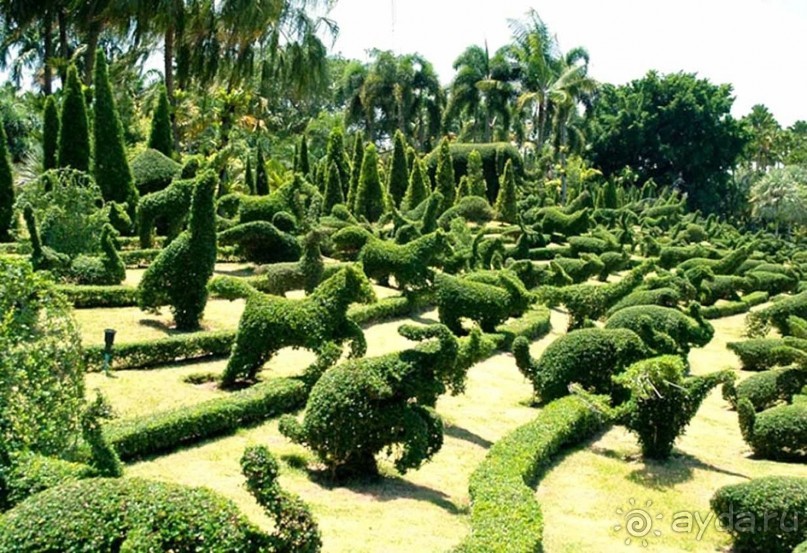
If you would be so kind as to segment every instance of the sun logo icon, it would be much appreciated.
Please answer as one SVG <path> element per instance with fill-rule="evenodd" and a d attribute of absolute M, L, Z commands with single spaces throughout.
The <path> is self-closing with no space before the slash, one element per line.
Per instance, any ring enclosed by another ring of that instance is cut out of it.
<path fill-rule="evenodd" d="M 662 532 L 658 529 L 654 529 L 654 521 L 663 519 L 663 515 L 659 513 L 654 516 L 650 512 L 653 502 L 648 499 L 642 507 L 637 506 L 637 500 L 630 498 L 627 507 L 618 507 L 615 512 L 623 519 L 623 523 L 620 523 L 613 526 L 614 532 L 620 532 L 624 529 L 629 536 L 625 539 L 625 545 L 630 545 L 635 542 L 643 547 L 647 547 L 650 543 L 649 538 L 661 536 Z"/>

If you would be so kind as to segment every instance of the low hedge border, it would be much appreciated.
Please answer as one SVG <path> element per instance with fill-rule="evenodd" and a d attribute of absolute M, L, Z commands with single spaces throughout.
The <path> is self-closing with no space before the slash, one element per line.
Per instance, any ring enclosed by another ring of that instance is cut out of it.
<path fill-rule="evenodd" d="M 121 459 L 125 461 L 159 453 L 167 453 L 202 440 L 233 433 L 239 428 L 255 424 L 275 416 L 293 411 L 304 406 L 307 394 L 306 386 L 301 380 L 286 378 L 277 378 L 260 383 L 248 389 L 232 393 L 225 397 L 213 399 L 196 405 L 111 423 L 104 429 L 110 444 L 114 447 Z"/>
<path fill-rule="evenodd" d="M 133 268 L 146 267 L 152 263 L 162 250 L 158 248 L 154 248 L 150 249 L 126 250 L 118 252 L 124 264 L 129 268 Z"/>
<path fill-rule="evenodd" d="M 81 285 L 58 285 L 57 290 L 64 294 L 68 300 L 77 309 L 92 308 L 133 307 L 137 305 L 137 289 L 133 287 L 121 285 L 110 285 L 106 286 L 100 285 L 95 286 Z"/>
<path fill-rule="evenodd" d="M 501 350 L 509 351 L 515 338 L 521 336 L 531 341 L 541 338 L 551 330 L 551 311 L 546 307 L 541 305 L 533 307 L 518 318 L 510 320 L 496 327 L 496 333 L 503 336 L 503 342 L 497 345 Z"/>
<path fill-rule="evenodd" d="M 116 370 L 133 369 L 146 369 L 173 362 L 197 359 L 213 356 L 224 356 L 229 355 L 236 332 L 231 330 L 204 332 L 173 336 L 155 340 L 118 344 L 114 346 L 111 368 Z M 84 348 L 87 371 L 93 372 L 102 370 L 104 349 L 103 345 L 95 345 Z"/>
<path fill-rule="evenodd" d="M 722 304 L 703 307 L 701 313 L 704 318 L 709 319 L 716 319 L 744 313 L 748 312 L 754 306 L 763 304 L 769 300 L 769 293 L 764 291 L 757 291 L 744 296 L 740 301 L 728 302 Z"/>
<path fill-rule="evenodd" d="M 515 553 L 540 551 L 542 547 L 543 520 L 540 505 L 535 498 L 534 489 L 550 460 L 564 448 L 580 442 L 592 436 L 604 427 L 603 419 L 581 399 L 575 396 L 568 396 L 552 402 L 543 408 L 535 420 L 518 428 L 494 444 L 484 460 L 471 476 L 469 490 L 472 499 L 471 518 L 471 533 L 453 552 L 458 553 Z"/>

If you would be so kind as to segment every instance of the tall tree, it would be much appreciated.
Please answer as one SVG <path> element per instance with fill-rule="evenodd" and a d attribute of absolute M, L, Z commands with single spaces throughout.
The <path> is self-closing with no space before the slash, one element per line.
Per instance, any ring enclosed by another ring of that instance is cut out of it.
<path fill-rule="evenodd" d="M 446 123 L 459 122 L 461 140 L 489 142 L 494 138 L 504 140 L 510 128 L 511 117 L 510 108 L 514 93 L 514 89 L 511 80 L 514 76 L 512 68 L 505 58 L 503 49 L 491 58 L 486 44 L 484 48 L 475 45 L 468 48 L 455 60 L 453 67 L 456 73 L 449 89 L 449 99 L 445 115 Z"/>
<path fill-rule="evenodd" d="M 729 115 L 733 101 L 731 85 L 715 85 L 692 74 L 679 73 L 663 76 L 651 71 L 644 77 L 622 86 L 603 85 L 593 107 L 587 129 L 589 144 L 587 154 L 593 166 L 601 170 L 606 178 L 617 176 L 627 166 L 636 174 L 641 184 L 651 178 L 660 185 L 677 184 L 688 196 L 689 207 L 709 213 L 722 211 L 729 196 L 729 170 L 734 167 L 747 139 L 741 124 Z"/>
<path fill-rule="evenodd" d="M 335 164 L 339 171 L 340 181 L 342 185 L 343 195 L 347 194 L 349 190 L 351 173 L 350 162 L 344 147 L 344 136 L 342 131 L 339 127 L 335 127 L 330 133 L 326 152 L 326 171 L 328 171 L 331 164 Z"/>
<path fill-rule="evenodd" d="M 407 211 L 415 208 L 422 202 L 428 198 L 431 193 L 430 181 L 422 160 L 415 158 L 413 162 L 408 187 L 401 205 L 402 210 Z"/>
<path fill-rule="evenodd" d="M 517 109 L 527 111 L 530 130 L 529 138 L 540 151 L 548 141 L 553 122 L 560 126 L 557 131 L 559 135 L 563 132 L 562 127 L 570 118 L 578 103 L 587 100 L 597 87 L 595 81 L 588 76 L 589 55 L 585 49 L 578 47 L 562 54 L 556 38 L 551 35 L 547 26 L 534 10 L 530 10 L 525 21 L 511 21 L 510 25 L 513 32 L 513 42 L 506 50 L 506 55 L 516 67 L 518 95 Z"/>
<path fill-rule="evenodd" d="M 342 191 L 341 179 L 339 173 L 338 168 L 335 163 L 331 163 L 329 167 L 324 196 L 324 203 L 323 207 L 325 213 L 330 213 L 334 205 L 339 204 L 344 204 L 344 197 Z"/>
<path fill-rule="evenodd" d="M 168 97 L 166 86 L 160 86 L 157 105 L 152 116 L 151 126 L 148 143 L 148 147 L 159 151 L 169 158 L 172 157 L 174 150 L 174 140 L 171 125 L 171 109 Z"/>
<path fill-rule="evenodd" d="M 295 170 L 301 173 L 308 178 L 310 171 L 310 165 L 308 151 L 308 143 L 305 133 L 301 136 L 299 149 L 296 158 Z"/>
<path fill-rule="evenodd" d="M 59 126 L 59 115 L 55 100 L 53 96 L 48 96 L 45 101 L 43 116 L 43 170 L 55 169 L 58 165 L 58 148 Z"/>
<path fill-rule="evenodd" d="M 448 138 L 444 137 L 441 141 L 438 151 L 437 167 L 435 177 L 435 189 L 442 194 L 442 201 L 438 209 L 440 213 L 451 207 L 454 203 L 455 197 L 455 187 L 456 187 L 452 156 L 450 151 Z"/>
<path fill-rule="evenodd" d="M 354 148 L 352 160 L 350 183 L 347 198 L 347 205 L 352 208 L 355 202 L 355 195 L 358 188 L 361 173 L 364 151 L 364 147 L 361 134 L 356 134 L 354 141 Z"/>
<path fill-rule="evenodd" d="M 405 139 L 403 135 L 400 131 L 396 131 L 394 138 L 394 144 L 390 169 L 388 177 L 387 189 L 390 199 L 395 208 L 399 207 L 408 186 L 408 169 L 406 159 L 406 148 Z"/>
<path fill-rule="evenodd" d="M 266 165 L 263 154 L 263 151 L 259 144 L 257 151 L 255 186 L 255 193 L 258 195 L 269 195 L 269 183 Z"/>
<path fill-rule="evenodd" d="M 0 242 L 7 242 L 11 240 L 10 230 L 13 230 L 13 208 L 15 199 L 12 170 L 7 148 L 6 140 L 6 136 L 2 125 L 0 125 Z"/>
<path fill-rule="evenodd" d="M 370 143 L 366 146 L 363 158 L 361 175 L 357 192 L 356 193 L 354 213 L 357 217 L 364 217 L 370 222 L 375 222 L 380 218 L 384 211 L 384 192 L 378 170 L 378 158 L 376 148 L 374 144 Z"/>
<path fill-rule="evenodd" d="M 128 204 L 130 215 L 134 215 L 138 199 L 138 194 L 128 162 L 124 145 L 122 129 L 109 80 L 106 57 L 100 48 L 96 56 L 94 76 L 95 90 L 93 109 L 94 123 L 93 127 L 94 149 L 93 174 L 96 182 L 100 188 L 105 201 L 111 201 Z"/>
<path fill-rule="evenodd" d="M 751 107 L 751 112 L 742 118 L 741 122 L 745 127 L 749 135 L 749 139 L 743 156 L 755 171 L 763 173 L 783 160 L 784 154 L 786 135 L 773 115 L 765 105 L 757 104 Z"/>
<path fill-rule="evenodd" d="M 71 65 L 67 73 L 67 79 L 62 104 L 59 134 L 59 167 L 71 167 L 78 170 L 87 172 L 90 168 L 90 142 L 87 109 L 81 83 L 75 66 Z"/>

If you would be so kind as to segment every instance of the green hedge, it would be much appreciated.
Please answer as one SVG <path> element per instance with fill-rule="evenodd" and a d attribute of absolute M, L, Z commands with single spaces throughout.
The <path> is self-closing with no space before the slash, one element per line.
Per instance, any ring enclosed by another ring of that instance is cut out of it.
<path fill-rule="evenodd" d="M 592 436 L 604 426 L 600 417 L 578 397 L 568 397 L 551 402 L 539 414 L 535 420 L 517 429 L 494 444 L 484 460 L 471 476 L 469 490 L 471 497 L 471 533 L 454 551 L 458 553 L 530 553 L 542 550 L 543 520 L 540 506 L 535 497 L 534 487 L 552 458 L 564 448 L 578 443 Z"/>
<path fill-rule="evenodd" d="M 120 370 L 131 369 L 151 368 L 158 365 L 213 356 L 224 356 L 229 355 L 235 336 L 235 331 L 226 330 L 224 331 L 190 333 L 142 342 L 115 344 L 114 349 L 111 368 Z M 103 366 L 103 357 L 104 347 L 100 345 L 85 347 L 85 359 L 88 371 L 100 371 Z"/>
<path fill-rule="evenodd" d="M 767 331 L 769 326 L 775 327 L 781 334 L 786 335 L 791 334 L 788 322 L 788 318 L 792 315 L 802 318 L 807 318 L 807 291 L 795 295 L 776 300 L 770 305 L 760 310 L 750 314 L 747 319 L 747 324 L 750 336 L 762 337 Z"/>
<path fill-rule="evenodd" d="M 501 349 L 509 350 L 514 340 L 518 337 L 523 337 L 528 340 L 532 341 L 542 337 L 548 333 L 551 329 L 551 312 L 546 306 L 536 306 L 531 308 L 518 318 L 512 319 L 496 327 L 496 333 L 504 336 L 503 342 L 497 346 Z"/>
<path fill-rule="evenodd" d="M 7 243 L 0 243 L 0 255 L 30 255 L 32 251 L 30 243 L 11 242 Z"/>
<path fill-rule="evenodd" d="M 739 357 L 743 370 L 754 371 L 766 370 L 776 366 L 785 366 L 804 359 L 807 354 L 807 340 L 790 337 L 783 338 L 754 338 L 739 342 L 731 342 L 727 344 L 727 348 Z"/>
<path fill-rule="evenodd" d="M 739 399 L 738 404 L 738 411 L 740 427 L 745 441 L 749 444 L 756 455 L 762 458 L 776 460 L 794 460 L 807 461 L 807 403 L 801 402 L 774 407 L 755 414 L 753 406 L 748 399 Z"/>
<path fill-rule="evenodd" d="M 640 305 L 656 305 L 668 307 L 675 307 L 681 299 L 679 291 L 670 287 L 662 287 L 649 290 L 637 290 L 629 294 L 623 298 L 607 311 L 606 315 L 609 317 L 619 310 Z"/>
<path fill-rule="evenodd" d="M 777 369 L 767 370 L 749 377 L 733 387 L 733 393 L 725 394 L 730 403 L 736 407 L 738 400 L 747 399 L 757 412 L 773 407 L 779 403 L 787 403 L 807 385 L 807 368 L 801 367 L 787 367 Z"/>
<path fill-rule="evenodd" d="M 157 248 L 153 248 L 151 249 L 143 249 L 119 251 L 119 255 L 124 263 L 127 267 L 142 267 L 150 265 L 162 250 Z"/>
<path fill-rule="evenodd" d="M 483 172 L 487 188 L 487 200 L 492 206 L 497 197 L 499 188 L 499 178 L 507 161 L 511 159 L 516 173 L 517 180 L 522 179 L 524 175 L 521 157 L 517 149 L 509 143 L 505 142 L 497 143 L 450 143 L 449 148 L 453 167 L 453 171 L 456 185 L 462 177 L 467 174 L 468 158 L 473 150 L 477 150 L 482 158 Z M 435 183 L 439 145 L 434 151 L 427 155 L 424 159 L 431 181 Z"/>
<path fill-rule="evenodd" d="M 789 553 L 807 538 L 807 479 L 791 476 L 770 476 L 719 488 L 709 503 L 723 526 L 730 532 L 734 539 L 734 550 L 764 553 Z"/>
<path fill-rule="evenodd" d="M 257 527 L 247 520 L 232 502 L 205 488 L 191 488 L 175 484 L 128 478 L 103 479 L 97 478 L 70 483 L 47 490 L 30 498 L 0 518 L 0 552 L 7 553 L 58 551 L 71 553 L 88 552 L 99 553 L 161 551 L 258 551 L 265 540 Z"/>
<path fill-rule="evenodd" d="M 0 468 L 0 512 L 12 507 L 34 494 L 61 484 L 91 477 L 97 476 L 97 471 L 88 465 L 45 456 L 29 452 L 22 452 L 12 456 L 10 466 Z"/>
<path fill-rule="evenodd" d="M 303 406 L 306 398 L 306 388 L 301 380 L 279 378 L 260 383 L 248 389 L 232 393 L 225 397 L 213 399 L 196 405 L 112 423 L 106 427 L 105 432 L 110 442 L 122 460 L 128 460 L 158 453 L 169 452 L 199 441 L 231 433 L 242 427 L 257 423 L 280 414 L 290 412 Z"/>
<path fill-rule="evenodd" d="M 712 305 L 702 309 L 701 314 L 705 319 L 715 319 L 739 314 L 748 312 L 754 306 L 767 302 L 769 298 L 768 292 L 762 291 L 756 291 L 744 296 L 738 301 Z"/>
<path fill-rule="evenodd" d="M 130 164 L 135 183 L 141 195 L 152 193 L 163 189 L 169 185 L 174 177 L 178 176 L 181 170 L 181 165 L 172 160 L 157 150 L 150 149 L 146 149 L 135 157 Z"/>
<path fill-rule="evenodd" d="M 119 285 L 99 286 L 73 285 L 58 285 L 57 290 L 66 296 L 69 302 L 73 304 L 75 308 L 99 308 L 122 307 L 131 307 L 137 305 L 137 289 L 129 286 Z"/>

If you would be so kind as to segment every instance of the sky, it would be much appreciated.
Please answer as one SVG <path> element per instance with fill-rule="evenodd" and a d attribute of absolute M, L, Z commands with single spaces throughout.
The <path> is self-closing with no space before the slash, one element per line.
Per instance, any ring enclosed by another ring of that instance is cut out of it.
<path fill-rule="evenodd" d="M 586 48 L 590 55 L 590 75 L 599 81 L 620 84 L 639 78 L 652 68 L 664 74 L 682 71 L 693 73 L 716 84 L 731 83 L 735 96 L 733 113 L 737 118 L 747 114 L 754 104 L 764 103 L 784 127 L 807 117 L 807 0 L 532 0 L 338 0 L 329 15 L 341 27 L 332 51 L 349 58 L 366 59 L 370 48 L 389 49 L 398 54 L 419 53 L 433 64 L 442 82 L 447 85 L 453 77 L 453 61 L 470 45 L 487 43 L 492 54 L 512 38 L 507 19 L 522 19 L 530 8 L 535 9 L 565 51 L 578 46 Z"/>

